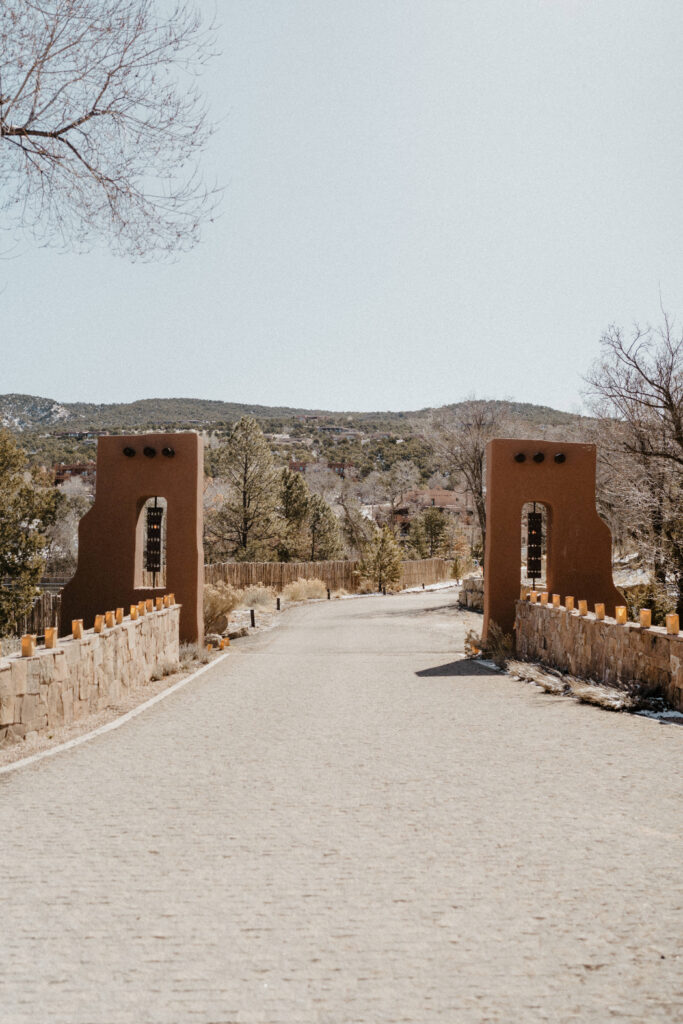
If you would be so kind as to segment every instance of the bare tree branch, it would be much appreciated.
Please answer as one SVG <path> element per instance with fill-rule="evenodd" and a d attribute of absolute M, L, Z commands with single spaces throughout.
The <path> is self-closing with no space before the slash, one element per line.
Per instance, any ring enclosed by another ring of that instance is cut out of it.
<path fill-rule="evenodd" d="M 197 9 L 181 0 L 163 15 L 156 0 L 5 0 L 0 6 L 0 212 L 5 228 L 30 231 L 39 243 L 84 249 L 105 238 L 116 251 L 137 257 L 167 254 L 192 246 L 198 239 L 200 227 L 214 212 L 218 191 L 205 186 L 199 173 L 199 161 L 212 130 L 193 78 L 212 55 L 213 27 L 204 28 Z"/>

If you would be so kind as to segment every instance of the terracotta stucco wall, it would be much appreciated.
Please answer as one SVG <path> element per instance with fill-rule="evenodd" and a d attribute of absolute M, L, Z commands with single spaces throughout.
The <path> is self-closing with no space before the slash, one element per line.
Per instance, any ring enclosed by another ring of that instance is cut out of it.
<path fill-rule="evenodd" d="M 165 592 L 172 592 L 181 605 L 180 634 L 182 640 L 195 641 L 203 636 L 203 446 L 202 439 L 194 432 L 99 437 L 98 446 L 96 496 L 94 505 L 80 522 L 78 564 L 75 575 L 62 591 L 61 634 L 70 634 L 72 619 L 83 618 L 85 626 L 90 628 L 96 615 L 110 608 L 129 605 Z M 142 586 L 142 531 L 144 524 L 140 513 L 146 500 L 154 496 L 165 498 L 167 503 L 166 544 L 166 584 L 163 591 Z M 163 454 L 166 448 L 174 453 L 170 457 Z M 145 448 L 155 455 L 145 455 Z"/>
<path fill-rule="evenodd" d="M 588 600 L 589 604 L 604 602 L 607 613 L 613 613 L 615 606 L 626 603 L 612 581 L 610 530 L 596 512 L 596 450 L 595 445 L 515 439 L 495 439 L 488 444 L 486 454 L 486 498 L 487 520 L 485 567 L 484 636 L 491 620 L 510 633 L 515 620 L 515 603 L 520 594 L 521 570 L 521 512 L 526 503 L 533 501 L 546 505 L 548 524 L 547 557 L 547 591 Z"/>

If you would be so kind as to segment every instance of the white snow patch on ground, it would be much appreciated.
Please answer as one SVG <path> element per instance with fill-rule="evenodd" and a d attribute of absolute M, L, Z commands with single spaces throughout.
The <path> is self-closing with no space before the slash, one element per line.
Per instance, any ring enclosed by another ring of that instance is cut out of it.
<path fill-rule="evenodd" d="M 683 713 L 675 710 L 667 710 L 660 712 L 645 710 L 636 712 L 637 715 L 659 720 L 669 720 L 674 719 L 683 720 Z"/>
<path fill-rule="evenodd" d="M 424 586 L 424 591 L 434 591 L 453 588 L 461 586 L 462 582 L 461 580 L 448 580 Z M 423 587 L 420 585 L 414 587 L 403 589 L 401 593 L 423 592 Z"/>

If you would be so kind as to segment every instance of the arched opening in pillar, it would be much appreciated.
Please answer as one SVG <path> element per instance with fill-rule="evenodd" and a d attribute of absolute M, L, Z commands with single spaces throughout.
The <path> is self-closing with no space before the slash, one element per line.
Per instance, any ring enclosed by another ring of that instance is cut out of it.
<path fill-rule="evenodd" d="M 135 589 L 165 590 L 167 583 L 167 539 L 168 503 L 165 497 L 157 495 L 148 498 L 139 503 L 138 516 L 136 528 L 135 577 Z"/>
<path fill-rule="evenodd" d="M 521 525 L 521 585 L 531 590 L 547 590 L 548 568 L 547 564 L 550 516 L 548 507 L 543 502 L 527 502 L 522 506 Z"/>

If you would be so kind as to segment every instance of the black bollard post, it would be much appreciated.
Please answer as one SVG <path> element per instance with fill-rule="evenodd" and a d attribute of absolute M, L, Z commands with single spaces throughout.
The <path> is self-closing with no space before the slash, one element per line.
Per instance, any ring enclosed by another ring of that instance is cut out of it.
<path fill-rule="evenodd" d="M 387 590 L 386 592 L 386 587 L 383 587 L 382 590 L 383 595 L 386 596 Z"/>
<path fill-rule="evenodd" d="M 255 613 L 254 608 L 250 609 L 250 613 L 251 627 L 255 629 Z"/>
<path fill-rule="evenodd" d="M 327 599 L 330 600 L 331 598 L 331 592 L 330 588 L 327 588 Z"/>
<path fill-rule="evenodd" d="M 280 611 L 281 609 L 281 601 L 280 597 L 277 597 L 276 604 L 277 611 Z"/>

